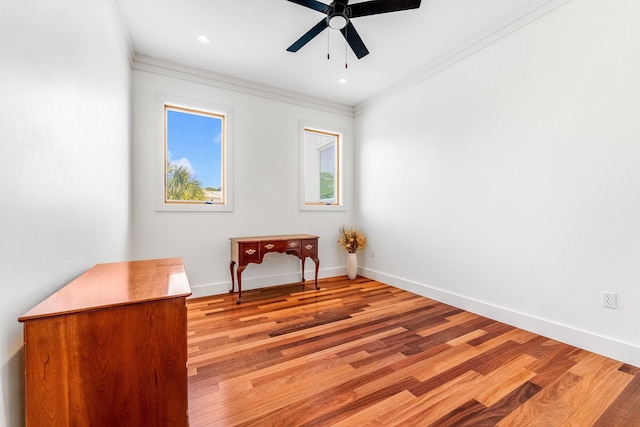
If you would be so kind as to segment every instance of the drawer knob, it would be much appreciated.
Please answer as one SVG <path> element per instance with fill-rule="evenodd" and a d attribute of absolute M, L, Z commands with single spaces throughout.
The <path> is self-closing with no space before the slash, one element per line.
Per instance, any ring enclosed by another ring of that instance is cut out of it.
<path fill-rule="evenodd" d="M 310 244 L 309 244 L 305 246 L 305 250 L 306 249 L 308 250 L 313 249 L 314 246 Z"/>
<path fill-rule="evenodd" d="M 290 242 L 289 241 L 288 246 L 294 248 L 292 247 L 297 247 L 298 245 L 298 243 L 296 242 Z"/>
<path fill-rule="evenodd" d="M 269 250 L 274 248 L 276 246 L 273 244 L 269 244 L 271 243 L 267 244 L 264 246 L 266 249 L 270 249 Z"/>
<path fill-rule="evenodd" d="M 257 251 L 254 249 L 248 249 L 244 251 L 246 252 L 245 253 L 249 255 L 252 255 L 256 253 Z"/>

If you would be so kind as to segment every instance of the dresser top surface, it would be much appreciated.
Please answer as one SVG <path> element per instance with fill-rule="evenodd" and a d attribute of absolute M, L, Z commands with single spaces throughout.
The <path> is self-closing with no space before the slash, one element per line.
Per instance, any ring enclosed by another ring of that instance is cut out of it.
<path fill-rule="evenodd" d="M 181 258 L 160 259 L 100 264 L 96 265 L 46 299 L 23 315 L 18 320 L 22 322 L 40 318 L 124 305 L 191 295 L 191 291 Z"/>

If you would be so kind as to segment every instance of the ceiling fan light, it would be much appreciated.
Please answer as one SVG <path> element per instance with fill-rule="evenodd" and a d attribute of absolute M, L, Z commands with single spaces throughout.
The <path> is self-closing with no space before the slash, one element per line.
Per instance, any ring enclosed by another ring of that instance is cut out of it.
<path fill-rule="evenodd" d="M 337 15 L 330 16 L 328 19 L 328 26 L 333 29 L 338 30 L 340 30 L 347 26 L 348 21 L 346 17 L 342 15 L 336 14 Z"/>

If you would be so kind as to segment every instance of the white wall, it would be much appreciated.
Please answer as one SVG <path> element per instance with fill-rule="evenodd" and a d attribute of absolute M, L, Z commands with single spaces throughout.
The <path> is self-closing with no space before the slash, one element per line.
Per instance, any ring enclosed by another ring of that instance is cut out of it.
<path fill-rule="evenodd" d="M 119 18 L 110 2 L 24 0 L 17 2 L 4 2 L 0 8 L 0 143 L 2 182 L 0 218 L 0 291 L 0 426 L 24 426 L 24 399 L 22 327 L 17 318 L 95 263 L 124 260 L 130 256 L 130 204 L 129 103 L 130 69 L 127 46 Z"/>
<path fill-rule="evenodd" d="M 183 258 L 194 296 L 226 293 L 230 286 L 229 262 L 230 258 L 230 237 L 300 233 L 319 235 L 320 277 L 345 274 L 346 255 L 337 247 L 338 228 L 353 221 L 353 162 L 353 112 L 298 101 L 293 98 L 222 83 L 201 72 L 147 60 L 143 63 L 135 62 L 133 76 L 133 208 L 134 257 L 138 259 L 177 256 Z M 234 212 L 156 212 L 157 199 L 161 199 L 163 166 L 163 100 L 171 101 L 174 96 L 181 102 L 187 101 L 200 108 L 212 104 L 229 108 L 233 115 L 234 173 Z M 344 130 L 344 187 L 347 209 L 342 212 L 320 212 L 298 211 L 300 121 L 308 121 Z M 250 264 L 243 274 L 243 289 L 299 281 L 299 259 L 274 252 L 260 265 Z M 314 263 L 308 259 L 306 279 L 313 278 Z"/>
<path fill-rule="evenodd" d="M 640 2 L 633 0 L 574 0 L 410 89 L 373 103 L 356 119 L 359 209 L 359 219 L 377 256 L 366 256 L 364 274 L 640 366 L 640 170 L 640 25 Z M 617 310 L 600 307 L 601 289 L 618 293 Z"/>
<path fill-rule="evenodd" d="M 365 274 L 639 365 L 640 330 L 636 326 L 640 297 L 640 214 L 639 125 L 640 30 L 636 24 L 640 6 L 634 0 L 576 0 L 417 86 L 369 106 L 356 122 L 360 149 L 354 154 L 354 122 L 349 114 L 279 96 L 270 97 L 182 73 L 134 72 L 133 191 L 130 195 L 129 108 L 130 72 L 122 28 L 110 2 L 26 0 L 2 5 L 0 16 L 0 94 L 0 156 L 3 162 L 0 256 L 0 289 L 0 425 L 23 425 L 22 328 L 16 318 L 95 263 L 138 258 L 183 256 L 195 294 L 224 292 L 228 285 L 228 236 L 273 233 L 307 232 L 320 235 L 321 276 L 344 274 L 344 256 L 335 243 L 339 225 L 354 223 L 356 207 L 376 258 L 361 257 Z M 157 166 L 151 160 L 163 142 L 156 137 L 161 120 L 153 114 L 154 93 L 174 93 L 233 107 L 235 129 L 235 211 L 228 213 L 156 213 L 152 194 Z M 298 128 L 300 119 L 345 129 L 345 164 L 352 164 L 357 153 L 359 204 L 354 205 L 354 172 L 345 171 L 345 191 L 349 208 L 343 212 L 299 212 L 298 207 Z M 250 266 L 244 273 L 247 288 L 298 280 L 298 262 L 292 257 L 275 255 L 261 266 Z M 619 309 L 610 311 L 598 305 L 602 288 L 619 293 Z"/>

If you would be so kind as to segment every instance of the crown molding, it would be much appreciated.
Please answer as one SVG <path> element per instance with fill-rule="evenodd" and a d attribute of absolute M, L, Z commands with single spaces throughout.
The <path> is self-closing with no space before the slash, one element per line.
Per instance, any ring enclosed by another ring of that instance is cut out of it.
<path fill-rule="evenodd" d="M 514 16 L 490 28 L 454 49 L 438 57 L 424 65 L 406 77 L 391 85 L 354 107 L 354 116 L 360 115 L 369 107 L 398 93 L 409 89 L 443 71 L 464 59 L 480 51 L 512 33 L 537 20 L 558 8 L 574 0 L 539 0 L 532 5 L 528 12 Z"/>
<path fill-rule="evenodd" d="M 301 94 L 276 88 L 258 83 L 183 65 L 136 53 L 133 58 L 132 69 L 148 72 L 223 89 L 240 93 L 264 98 L 351 117 L 354 117 L 354 107 L 349 105 L 337 103 L 318 98 L 311 97 Z"/>

